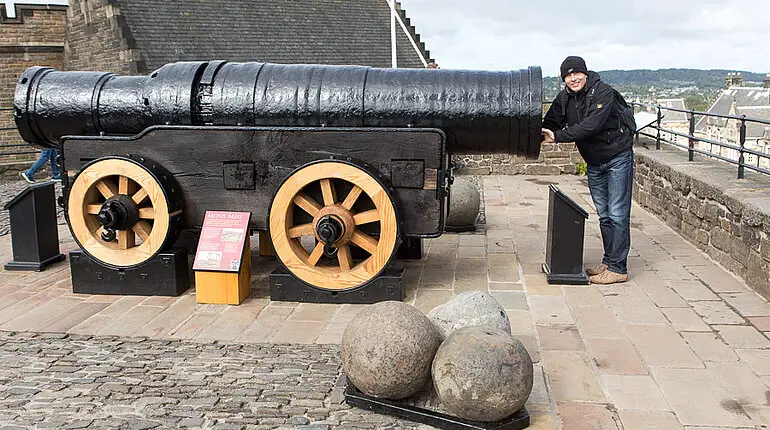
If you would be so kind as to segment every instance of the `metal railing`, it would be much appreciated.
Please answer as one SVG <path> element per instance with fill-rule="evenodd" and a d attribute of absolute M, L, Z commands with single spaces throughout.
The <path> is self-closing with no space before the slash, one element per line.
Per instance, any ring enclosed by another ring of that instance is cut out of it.
<path fill-rule="evenodd" d="M 761 160 L 770 160 L 770 153 L 755 150 L 746 147 L 746 123 L 756 123 L 770 126 L 770 121 L 757 118 L 752 118 L 745 115 L 738 116 L 717 114 L 692 110 L 681 109 L 656 105 L 632 102 L 635 109 L 643 109 L 657 115 L 657 119 L 653 124 L 639 131 L 636 136 L 642 135 L 654 139 L 658 150 L 661 148 L 661 142 L 687 150 L 688 156 L 688 161 L 693 161 L 695 153 L 720 160 L 738 166 L 737 178 L 743 180 L 746 168 L 763 174 L 770 175 L 770 169 L 761 167 Z M 733 120 L 739 122 L 738 145 L 726 142 L 717 141 L 695 135 L 696 121 L 696 115 L 705 118 L 716 118 L 725 120 L 724 128 L 728 127 L 728 121 Z M 662 126 L 665 111 L 685 113 L 689 124 L 689 133 L 685 134 L 679 131 L 667 129 Z M 708 143 L 711 150 L 715 146 L 732 150 L 738 153 L 737 159 L 730 158 L 714 152 L 701 149 L 694 147 L 699 142 Z M 671 136 L 679 136 L 687 139 L 687 146 L 664 137 L 661 133 L 667 133 Z M 756 165 L 745 163 L 745 154 L 756 155 Z M 645 132 L 646 128 L 651 128 L 657 132 L 653 134 Z"/>
<path fill-rule="evenodd" d="M 7 156 L 21 155 L 36 154 L 38 151 L 31 147 L 29 144 L 23 143 L 16 144 L 0 141 L 0 162 L 5 160 Z M 16 126 L 8 126 L 6 127 L 0 127 L 0 132 L 7 131 L 16 131 Z M 5 112 L 11 112 L 13 108 L 0 108 L 0 116 Z M 25 148 L 22 150 L 7 150 L 7 148 Z"/>

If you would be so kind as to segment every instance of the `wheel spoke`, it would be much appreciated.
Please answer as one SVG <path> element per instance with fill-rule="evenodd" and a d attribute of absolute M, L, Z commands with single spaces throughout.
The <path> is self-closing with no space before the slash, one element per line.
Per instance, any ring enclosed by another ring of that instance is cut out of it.
<path fill-rule="evenodd" d="M 118 190 L 114 183 L 109 182 L 104 178 L 95 183 L 96 186 L 100 193 L 107 199 L 108 199 L 118 194 Z"/>
<path fill-rule="evenodd" d="M 309 224 L 304 224 L 292 227 L 288 230 L 288 234 L 290 238 L 295 238 L 303 236 L 310 235 L 314 234 L 314 227 L 312 223 L 307 223 Z"/>
<path fill-rule="evenodd" d="M 140 188 L 132 197 L 132 199 L 136 205 L 138 205 L 142 203 L 148 196 L 147 192 L 144 188 Z"/>
<path fill-rule="evenodd" d="M 343 202 L 342 207 L 350 211 L 353 206 L 362 192 L 362 189 L 356 185 L 353 185 L 353 187 Z"/>
<path fill-rule="evenodd" d="M 341 272 L 342 271 L 349 271 L 352 267 L 352 258 L 349 246 L 345 245 L 338 248 L 338 254 L 337 254 Z"/>
<path fill-rule="evenodd" d="M 129 178 L 125 176 L 119 176 L 119 194 L 124 195 L 130 195 L 131 193 L 131 182 Z"/>
<path fill-rule="evenodd" d="M 102 206 L 101 204 L 88 204 L 87 207 L 87 213 L 93 215 L 97 215 L 99 212 Z"/>
<path fill-rule="evenodd" d="M 142 220 L 136 223 L 132 228 L 132 229 L 143 241 L 148 238 L 152 229 L 150 225 L 147 221 Z"/>
<path fill-rule="evenodd" d="M 370 210 L 364 212 L 358 213 L 353 216 L 356 225 L 360 225 L 379 221 L 380 220 L 379 216 L 379 212 L 376 209 Z"/>
<path fill-rule="evenodd" d="M 141 208 L 138 210 L 139 216 L 139 218 L 144 219 L 155 219 L 155 209 L 152 207 L 147 207 L 145 208 Z"/>
<path fill-rule="evenodd" d="M 130 230 L 118 230 L 117 235 L 118 245 L 119 249 L 127 249 L 131 248 L 135 246 L 135 236 L 134 231 Z"/>
<path fill-rule="evenodd" d="M 314 249 L 308 258 L 308 262 L 311 266 L 315 266 L 318 262 L 323 254 L 324 243 L 322 242 L 318 242 L 315 247 Z"/>
<path fill-rule="evenodd" d="M 330 178 L 320 179 L 320 181 L 323 197 L 324 205 L 328 206 L 333 205 L 336 201 L 336 193 L 332 182 Z"/>
<path fill-rule="evenodd" d="M 377 250 L 378 241 L 372 237 L 364 233 L 357 229 L 352 236 L 351 241 L 371 254 L 375 254 L 373 253 Z"/>
<path fill-rule="evenodd" d="M 315 201 L 315 200 L 303 193 L 298 193 L 295 197 L 293 201 L 296 205 L 303 209 L 304 211 L 313 216 L 321 209 L 321 205 Z"/>

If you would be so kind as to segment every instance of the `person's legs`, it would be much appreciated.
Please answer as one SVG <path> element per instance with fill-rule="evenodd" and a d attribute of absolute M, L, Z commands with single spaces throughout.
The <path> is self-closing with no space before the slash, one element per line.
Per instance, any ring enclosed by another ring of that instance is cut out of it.
<path fill-rule="evenodd" d="M 39 157 L 27 171 L 23 172 L 22 177 L 29 182 L 34 182 L 34 175 L 50 160 L 51 156 L 51 152 L 55 150 L 47 149 L 49 150 L 42 150 Z"/>
<path fill-rule="evenodd" d="M 61 175 L 57 161 L 58 153 L 58 149 L 51 149 L 50 162 L 51 174 L 52 180 L 61 180 Z"/>
<path fill-rule="evenodd" d="M 605 248 L 605 252 L 609 255 L 608 269 L 614 273 L 627 274 L 627 259 L 630 248 L 630 218 L 633 176 L 633 168 L 634 160 L 632 151 L 626 151 L 616 157 L 608 163 L 607 175 L 608 179 L 608 216 L 612 227 L 612 234 L 609 249 Z"/>
<path fill-rule="evenodd" d="M 609 213 L 608 202 L 609 198 L 608 183 L 608 176 L 603 165 L 593 166 L 588 164 L 587 169 L 588 184 L 590 193 L 599 218 L 600 230 L 603 243 L 604 253 L 601 264 L 609 266 L 610 258 L 609 252 L 612 241 L 612 224 L 609 217 Z"/>

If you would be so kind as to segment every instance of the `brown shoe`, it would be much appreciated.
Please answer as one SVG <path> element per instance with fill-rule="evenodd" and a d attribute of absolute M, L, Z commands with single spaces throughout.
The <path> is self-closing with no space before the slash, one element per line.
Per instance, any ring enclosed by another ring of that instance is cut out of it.
<path fill-rule="evenodd" d="M 591 276 L 589 278 L 590 282 L 596 284 L 609 284 L 620 283 L 628 281 L 628 275 L 624 274 L 616 273 L 609 270 L 605 270 L 605 271 L 597 275 Z"/>
<path fill-rule="evenodd" d="M 597 265 L 586 267 L 586 273 L 590 276 L 598 275 L 599 274 L 607 270 L 608 266 L 606 264 L 602 263 Z"/>

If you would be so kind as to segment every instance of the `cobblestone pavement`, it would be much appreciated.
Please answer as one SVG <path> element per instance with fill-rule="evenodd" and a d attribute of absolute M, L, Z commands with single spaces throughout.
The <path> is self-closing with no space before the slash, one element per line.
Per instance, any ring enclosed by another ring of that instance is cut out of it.
<path fill-rule="evenodd" d="M 0 332 L 0 429 L 33 428 L 66 429 L 89 428 L 122 429 L 179 428 L 249 429 L 274 428 L 322 429 L 331 428 L 419 428 L 414 424 L 348 406 L 343 402 L 344 379 L 341 375 L 337 347 L 333 345 L 311 345 L 211 343 L 55 334 Z"/>

